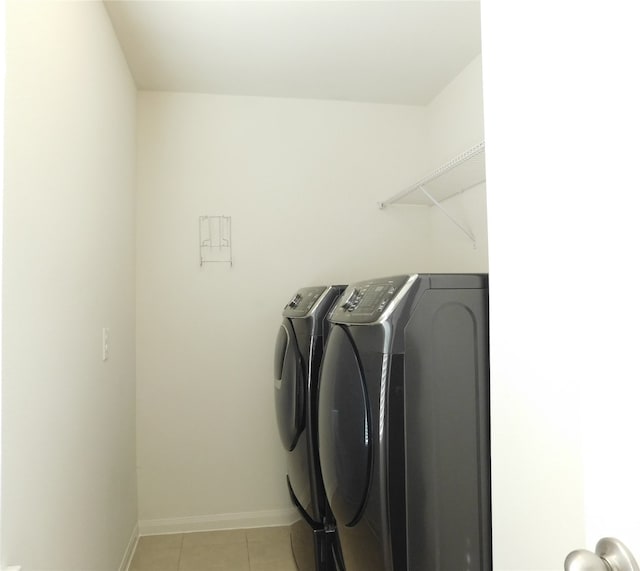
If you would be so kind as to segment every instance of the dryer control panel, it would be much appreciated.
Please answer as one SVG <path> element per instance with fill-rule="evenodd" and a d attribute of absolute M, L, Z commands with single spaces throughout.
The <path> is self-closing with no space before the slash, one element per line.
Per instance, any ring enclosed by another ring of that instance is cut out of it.
<path fill-rule="evenodd" d="M 299 289 L 296 293 L 283 309 L 283 316 L 288 317 L 304 317 L 312 312 L 315 306 L 317 306 L 320 300 L 324 298 L 331 288 L 324 286 L 313 286 Z"/>
<path fill-rule="evenodd" d="M 349 285 L 337 302 L 330 316 L 331 322 L 352 323 L 374 323 L 382 319 L 383 314 L 390 313 L 418 276 L 409 276 L 405 275 L 376 279 L 357 283 Z"/>

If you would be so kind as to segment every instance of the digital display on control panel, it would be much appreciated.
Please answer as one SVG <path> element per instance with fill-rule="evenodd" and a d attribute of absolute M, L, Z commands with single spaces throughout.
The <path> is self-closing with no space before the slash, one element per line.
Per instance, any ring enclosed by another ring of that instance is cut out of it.
<path fill-rule="evenodd" d="M 395 291 L 393 286 L 388 287 L 385 285 L 370 285 L 363 288 L 359 302 L 354 310 L 362 314 L 372 314 L 378 307 L 383 305 L 387 299 L 385 296 L 392 296 Z"/>
<path fill-rule="evenodd" d="M 354 322 L 362 322 L 375 321 L 395 297 L 407 280 L 409 276 L 399 276 L 354 284 L 348 288 L 340 299 L 333 314 L 336 319 Z"/>

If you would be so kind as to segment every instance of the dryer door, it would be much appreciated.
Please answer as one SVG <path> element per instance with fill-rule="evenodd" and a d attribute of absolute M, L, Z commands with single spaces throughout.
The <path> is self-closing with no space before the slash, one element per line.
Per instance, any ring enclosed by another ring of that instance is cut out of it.
<path fill-rule="evenodd" d="M 304 394 L 305 388 L 304 375 L 300 353 L 294 331 L 289 320 L 285 319 L 282 324 L 277 335 L 274 359 L 274 387 L 277 422 L 280 436 L 284 448 L 289 451 L 293 450 L 304 428 Z"/>
<path fill-rule="evenodd" d="M 334 325 L 329 335 L 323 360 L 319 391 L 319 448 L 321 469 L 330 506 L 338 522 L 351 527 L 357 523 L 363 512 L 370 483 L 372 455 L 371 414 L 361 365 L 351 338 L 343 328 Z"/>

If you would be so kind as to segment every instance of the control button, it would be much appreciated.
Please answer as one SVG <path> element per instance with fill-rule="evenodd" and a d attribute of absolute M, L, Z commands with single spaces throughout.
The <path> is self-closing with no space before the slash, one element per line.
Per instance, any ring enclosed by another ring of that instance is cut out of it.
<path fill-rule="evenodd" d="M 344 310 L 349 312 L 353 311 L 359 302 L 361 298 L 361 294 L 359 290 L 354 289 L 345 301 L 341 306 Z"/>
<path fill-rule="evenodd" d="M 289 308 L 295 309 L 299 304 L 303 298 L 301 294 L 296 294 L 291 300 L 288 305 Z"/>

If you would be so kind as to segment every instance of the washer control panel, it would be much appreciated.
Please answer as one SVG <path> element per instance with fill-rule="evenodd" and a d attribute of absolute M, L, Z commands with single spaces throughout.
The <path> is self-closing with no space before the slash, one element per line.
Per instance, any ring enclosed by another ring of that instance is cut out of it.
<path fill-rule="evenodd" d="M 402 289 L 411 277 L 407 275 L 376 279 L 349 285 L 336 304 L 330 318 L 333 322 L 364 323 L 369 323 L 378 321 L 387 308 L 391 307 L 402 295 L 406 289 Z"/>
<path fill-rule="evenodd" d="M 313 287 L 300 288 L 283 309 L 283 316 L 292 317 L 303 317 L 310 313 L 318 302 L 329 288 L 325 286 L 317 286 Z"/>

